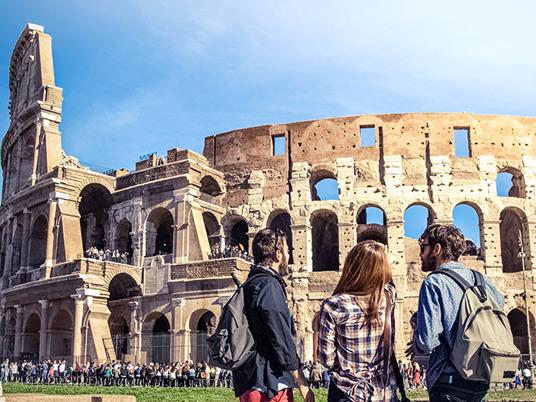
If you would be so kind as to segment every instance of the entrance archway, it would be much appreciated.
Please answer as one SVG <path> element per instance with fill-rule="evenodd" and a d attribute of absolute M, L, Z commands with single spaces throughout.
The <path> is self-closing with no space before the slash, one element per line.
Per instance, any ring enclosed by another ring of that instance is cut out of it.
<path fill-rule="evenodd" d="M 170 360 L 170 325 L 168 320 L 165 315 L 161 314 L 155 319 L 152 329 L 151 356 L 151 361 L 160 363 L 169 362 Z"/>
<path fill-rule="evenodd" d="M 517 308 L 509 312 L 508 317 L 510 325 L 515 344 L 523 355 L 527 355 L 529 353 L 528 344 L 528 335 L 527 328 L 526 315 L 521 309 Z M 534 332 L 535 324 L 534 317 L 529 311 L 529 321 L 531 332 L 532 334 Z"/>
<path fill-rule="evenodd" d="M 49 329 L 50 357 L 54 359 L 59 359 L 70 358 L 72 355 L 72 345 L 73 323 L 71 316 L 67 310 L 61 310 L 54 316 Z"/>
<path fill-rule="evenodd" d="M 22 352 L 25 358 L 34 359 L 39 357 L 39 344 L 40 318 L 38 314 L 34 312 L 27 319 L 24 326 L 23 333 Z"/>
<path fill-rule="evenodd" d="M 213 334 L 217 324 L 215 315 L 211 311 L 205 310 L 199 310 L 194 312 L 190 318 L 191 336 L 191 359 L 195 362 L 208 361 L 209 354 L 208 345 L 206 341 L 207 337 Z"/>

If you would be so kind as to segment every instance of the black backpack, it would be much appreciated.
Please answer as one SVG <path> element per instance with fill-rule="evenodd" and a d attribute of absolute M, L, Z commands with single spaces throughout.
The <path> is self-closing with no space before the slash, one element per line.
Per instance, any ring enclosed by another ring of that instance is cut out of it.
<path fill-rule="evenodd" d="M 233 274 L 233 278 L 238 286 L 235 292 L 223 308 L 217 327 L 214 334 L 207 338 L 209 353 L 209 360 L 212 365 L 228 370 L 235 370 L 241 366 L 252 356 L 256 353 L 255 342 L 249 326 L 245 311 L 243 286 Z"/>

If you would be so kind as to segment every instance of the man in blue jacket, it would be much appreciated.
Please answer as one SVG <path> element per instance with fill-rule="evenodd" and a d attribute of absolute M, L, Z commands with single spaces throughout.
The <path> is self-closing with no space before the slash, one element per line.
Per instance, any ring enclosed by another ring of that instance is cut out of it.
<path fill-rule="evenodd" d="M 285 289 L 286 285 L 281 275 L 288 274 L 288 246 L 285 234 L 281 230 L 263 229 L 256 234 L 252 247 L 254 262 L 244 286 L 244 295 L 246 314 L 251 332 L 254 338 L 257 352 L 243 365 L 232 373 L 235 393 L 240 398 L 240 402 L 293 402 L 293 389 L 297 386 L 306 402 L 314 402 L 314 394 L 310 389 L 300 367 L 293 336 L 293 325 Z"/>

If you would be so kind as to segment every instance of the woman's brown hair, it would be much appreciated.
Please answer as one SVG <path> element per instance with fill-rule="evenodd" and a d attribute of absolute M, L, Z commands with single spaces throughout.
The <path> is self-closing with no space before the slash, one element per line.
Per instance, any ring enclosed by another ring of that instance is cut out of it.
<path fill-rule="evenodd" d="M 352 248 L 345 260 L 341 277 L 334 291 L 334 294 L 343 293 L 359 296 L 369 296 L 368 305 L 364 306 L 359 304 L 365 314 L 365 323 L 379 324 L 380 310 L 383 299 L 384 288 L 392 279 L 392 273 L 384 245 L 376 241 L 370 240 L 360 242 Z"/>

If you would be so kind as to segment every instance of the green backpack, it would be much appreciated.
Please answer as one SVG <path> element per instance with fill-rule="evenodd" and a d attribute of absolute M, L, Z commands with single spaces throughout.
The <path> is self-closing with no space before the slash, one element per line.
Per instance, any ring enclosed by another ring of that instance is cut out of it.
<path fill-rule="evenodd" d="M 511 382 L 518 368 L 520 356 L 520 352 L 514 344 L 513 337 L 507 317 L 494 298 L 487 292 L 483 276 L 480 272 L 472 270 L 475 278 L 475 284 L 471 285 L 461 276 L 452 270 L 442 269 L 434 272 L 434 273 L 447 275 L 457 283 L 464 291 L 457 318 L 455 340 L 450 355 L 450 360 L 462 377 L 468 380 L 490 382 Z"/>

